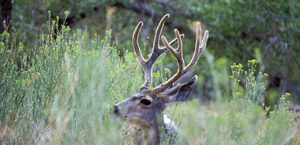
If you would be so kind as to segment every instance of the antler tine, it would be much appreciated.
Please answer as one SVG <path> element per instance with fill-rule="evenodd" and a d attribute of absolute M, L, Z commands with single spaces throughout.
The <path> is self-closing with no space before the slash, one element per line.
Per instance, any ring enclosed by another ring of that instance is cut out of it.
<path fill-rule="evenodd" d="M 169 18 L 169 14 L 166 14 L 160 21 L 156 30 L 156 32 L 154 36 L 153 44 L 153 48 L 151 53 L 153 53 L 149 59 L 153 59 L 157 60 L 155 58 L 157 55 L 154 54 L 156 53 L 159 55 L 158 56 L 162 54 L 163 53 L 167 50 L 166 47 L 167 46 L 161 47 L 159 46 L 160 38 L 163 28 L 167 18 Z M 176 43 L 177 38 L 175 38 L 169 43 L 171 46 Z M 184 34 L 180 34 L 180 37 L 184 37 Z"/>
<path fill-rule="evenodd" d="M 196 30 L 196 35 L 195 50 L 192 58 L 188 65 L 185 68 L 185 65 L 183 57 L 182 44 L 182 40 L 179 33 L 177 29 L 175 29 L 175 32 L 178 43 L 178 49 L 175 49 L 171 46 L 169 44 L 164 36 L 162 36 L 162 39 L 164 44 L 167 49 L 171 51 L 171 52 L 176 58 L 178 63 L 178 67 L 179 67 L 176 73 L 170 79 L 154 88 L 153 92 L 155 93 L 160 92 L 164 90 L 170 86 L 183 75 L 192 69 L 195 65 L 199 59 L 200 55 L 203 51 L 206 46 L 207 41 L 208 39 L 208 35 L 209 35 L 208 31 L 205 31 L 203 39 L 202 40 L 201 33 L 201 28 L 200 23 L 197 23 Z"/>
<path fill-rule="evenodd" d="M 153 43 L 152 51 L 150 56 L 148 60 L 146 61 L 148 61 L 148 65 L 151 66 L 152 66 L 159 56 L 166 51 L 166 48 L 165 47 L 161 48 L 160 47 L 159 45 L 160 39 L 161 34 L 165 23 L 167 18 L 169 17 L 169 14 L 167 14 L 163 16 L 158 25 L 155 32 Z M 173 43 L 171 45 L 175 43 L 176 41 L 176 39 L 173 39 L 175 40 L 169 43 Z"/>
<path fill-rule="evenodd" d="M 203 39 L 202 40 L 201 31 L 201 26 L 199 21 L 196 26 L 196 37 L 195 50 L 192 58 L 188 65 L 186 66 L 185 70 L 188 71 L 192 69 L 197 62 L 200 56 L 200 55 L 203 51 L 205 49 L 209 34 L 209 32 L 207 31 L 205 31 Z"/>
<path fill-rule="evenodd" d="M 176 35 L 176 37 L 178 44 L 178 48 L 176 49 L 169 45 L 168 41 L 167 41 L 165 36 L 162 36 L 162 39 L 163 43 L 168 50 L 175 56 L 178 64 L 178 69 L 176 73 L 167 81 L 161 84 L 154 89 L 155 91 L 153 92 L 159 92 L 165 89 L 178 79 L 180 78 L 180 77 L 184 72 L 184 68 L 185 66 L 183 56 L 183 46 L 181 37 L 179 32 L 176 28 L 174 31 Z"/>
<path fill-rule="evenodd" d="M 178 44 L 178 48 L 176 49 L 174 48 L 170 45 L 169 45 L 168 41 L 167 41 L 165 36 L 162 36 L 162 38 L 163 42 L 167 49 L 171 51 L 171 52 L 176 58 L 178 62 L 178 68 L 179 66 L 178 72 L 182 72 L 184 70 L 184 66 L 183 51 L 182 39 L 181 39 L 179 31 L 176 28 L 174 31 L 176 35 L 176 37 Z"/>
<path fill-rule="evenodd" d="M 177 38 L 175 38 L 169 42 L 169 46 L 170 44 L 171 46 L 175 44 L 176 41 L 177 43 Z M 167 50 L 166 47 L 166 46 L 162 46 L 164 47 L 160 48 L 160 50 L 165 50 L 163 51 Z M 183 38 L 184 36 L 184 34 L 180 34 L 180 37 Z"/>
<path fill-rule="evenodd" d="M 158 25 L 154 36 L 153 45 L 153 50 L 155 50 L 159 49 L 159 46 L 160 36 L 162 32 L 162 30 L 164 26 L 164 24 L 167 18 L 169 18 L 169 14 L 166 14 L 160 21 Z"/>
<path fill-rule="evenodd" d="M 136 55 L 138 59 L 142 65 L 143 66 L 144 66 L 146 61 L 143 56 L 140 49 L 138 41 L 140 31 L 142 26 L 143 26 L 143 22 L 140 21 L 134 30 L 132 38 L 132 42 L 135 52 Z"/>
<path fill-rule="evenodd" d="M 141 64 L 146 63 L 146 61 L 141 53 L 140 48 L 138 42 L 139 35 L 142 25 L 143 27 L 143 22 L 140 21 L 136 27 L 133 33 L 133 37 L 132 41 L 134 48 L 136 54 Z M 166 51 L 166 46 L 159 48 L 158 43 L 155 43 L 159 41 L 159 39 L 153 42 L 158 45 L 154 45 L 153 48 L 158 48 L 160 49 L 154 49 L 159 51 L 155 52 L 159 54 L 157 55 L 160 55 Z M 159 37 L 159 35 L 160 35 L 162 30 L 163 24 L 162 25 L 158 25 L 161 27 L 157 27 L 160 29 L 155 30 L 160 33 L 158 34 L 156 33 L 155 37 Z M 176 43 L 177 38 L 175 38 L 171 41 L 170 41 L 169 45 L 172 45 Z M 151 59 L 154 60 L 154 56 L 156 55 L 151 55 L 151 56 L 148 61 Z M 184 38 L 184 34 L 180 34 L 180 37 Z M 167 14 L 164 18 L 167 18 Z M 166 21 L 164 19 L 163 23 Z M 156 57 L 155 61 L 157 59 Z"/>
<path fill-rule="evenodd" d="M 167 50 L 166 47 L 164 47 L 160 48 L 159 44 L 160 38 L 160 36 L 166 20 L 169 16 L 169 14 L 166 14 L 160 21 L 157 27 L 153 42 L 153 45 L 151 53 L 149 59 L 145 60 L 145 59 L 142 54 L 138 43 L 138 39 L 141 28 L 143 26 L 143 22 L 139 22 L 135 29 L 133 33 L 133 37 L 132 41 L 135 52 L 136 55 L 143 68 L 145 81 L 144 82 L 140 88 L 140 90 L 147 89 L 150 85 L 152 82 L 152 66 L 159 56 Z M 169 45 L 173 45 L 178 39 L 178 38 L 172 40 Z M 180 38 L 185 36 L 183 35 L 179 35 Z"/>
<path fill-rule="evenodd" d="M 138 41 L 139 34 L 142 26 L 143 26 L 143 22 L 140 21 L 136 27 L 133 33 L 132 40 L 133 45 L 135 52 L 136 55 L 139 61 L 143 68 L 145 81 L 144 82 L 141 87 L 140 90 L 146 88 L 150 85 L 152 81 L 151 68 L 148 67 L 147 62 L 144 58 L 141 52 Z"/>

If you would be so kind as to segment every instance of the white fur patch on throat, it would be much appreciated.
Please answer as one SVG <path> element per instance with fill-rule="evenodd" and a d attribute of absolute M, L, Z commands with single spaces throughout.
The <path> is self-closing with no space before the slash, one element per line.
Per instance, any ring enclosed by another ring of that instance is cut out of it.
<path fill-rule="evenodd" d="M 177 128 L 175 123 L 172 119 L 171 115 L 163 115 L 163 119 L 165 126 L 167 130 L 176 129 Z"/>

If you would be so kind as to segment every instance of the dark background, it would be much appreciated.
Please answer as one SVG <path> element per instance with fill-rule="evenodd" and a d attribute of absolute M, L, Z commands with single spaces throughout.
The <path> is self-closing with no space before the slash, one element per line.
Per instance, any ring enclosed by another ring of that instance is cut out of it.
<path fill-rule="evenodd" d="M 213 55 L 215 61 L 222 61 L 216 67 L 224 67 L 228 68 L 234 62 L 241 63 L 246 65 L 248 60 L 253 59 L 259 60 L 259 67 L 264 72 L 268 74 L 268 82 L 266 98 L 270 98 L 271 102 L 276 102 L 276 98 L 287 92 L 291 93 L 293 102 L 299 102 L 300 88 L 300 44 L 299 40 L 300 36 L 300 2 L 295 0 L 280 0 L 252 1 L 230 0 L 225 1 L 209 0 L 190 0 L 186 1 L 178 0 L 89 0 L 82 1 L 76 0 L 29 0 L 20 0 L 16 1 L 8 0 L 1 0 L 1 4 L 0 9 L 1 13 L 0 20 L 7 22 L 0 25 L 0 31 L 18 32 L 17 36 L 19 40 L 23 40 L 24 45 L 28 46 L 28 52 L 39 34 L 45 30 L 45 24 L 49 21 L 58 20 L 59 25 L 67 25 L 73 30 L 82 29 L 92 33 L 98 33 L 103 34 L 108 30 L 112 30 L 112 42 L 117 42 L 121 57 L 123 52 L 126 50 L 132 51 L 131 42 L 132 32 L 139 19 L 145 22 L 141 34 L 142 40 L 146 41 L 145 46 L 149 45 L 152 39 L 155 27 L 162 16 L 168 12 L 171 16 L 167 22 L 164 33 L 168 33 L 168 37 L 173 37 L 172 29 L 177 28 L 186 35 L 184 41 L 186 58 L 189 58 L 192 53 L 194 42 L 193 24 L 197 21 L 201 21 L 202 27 L 210 31 L 210 37 L 206 51 Z M 210 100 L 214 98 L 211 75 L 202 57 L 202 61 L 198 69 L 202 69 L 202 83 L 197 92 L 201 94 L 202 98 Z"/>

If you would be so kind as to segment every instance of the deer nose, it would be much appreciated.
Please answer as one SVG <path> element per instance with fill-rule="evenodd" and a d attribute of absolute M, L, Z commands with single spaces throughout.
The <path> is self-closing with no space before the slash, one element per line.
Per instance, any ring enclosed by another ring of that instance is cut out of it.
<path fill-rule="evenodd" d="M 118 114 L 120 109 L 119 108 L 117 105 L 114 105 L 113 112 L 116 114 Z"/>

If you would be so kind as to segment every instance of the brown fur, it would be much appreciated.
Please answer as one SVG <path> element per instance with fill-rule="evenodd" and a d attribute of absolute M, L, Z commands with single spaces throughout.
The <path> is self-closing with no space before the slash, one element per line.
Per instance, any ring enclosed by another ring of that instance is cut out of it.
<path fill-rule="evenodd" d="M 127 98 L 114 106 L 114 113 L 118 116 L 126 121 L 127 123 L 136 125 L 142 128 L 138 130 L 135 139 L 135 143 L 139 145 L 145 144 L 150 145 L 159 145 L 163 139 L 166 144 L 174 144 L 177 137 L 176 133 L 171 133 L 177 129 L 172 129 L 172 125 L 168 124 L 165 124 L 165 118 L 162 113 L 172 102 L 182 102 L 187 100 L 193 87 L 194 87 L 197 81 L 197 76 L 195 76 L 187 82 L 179 85 L 174 85 L 174 83 L 187 73 L 191 72 L 196 63 L 199 59 L 201 53 L 205 48 L 208 37 L 208 31 L 206 31 L 202 40 L 200 27 L 200 23 L 197 23 L 196 40 L 195 51 L 191 60 L 186 67 L 184 63 L 183 56 L 181 35 L 178 30 L 175 29 L 176 39 L 171 41 L 169 44 L 164 36 L 163 38 L 164 47 L 160 47 L 159 43 L 163 26 L 169 15 L 165 15 L 158 25 L 154 38 L 153 47 L 149 59 L 144 58 L 140 50 L 138 43 L 138 37 L 143 23 L 139 22 L 133 33 L 133 45 L 135 53 L 143 68 L 145 80 L 138 92 Z M 175 75 L 165 82 L 152 89 L 148 88 L 152 82 L 152 66 L 159 56 L 167 50 L 169 50 L 177 59 L 179 69 Z M 177 41 L 178 45 L 177 49 L 173 48 L 172 45 Z M 168 139 L 162 138 L 162 136 L 167 136 Z M 143 139 L 145 135 L 147 139 Z"/>

